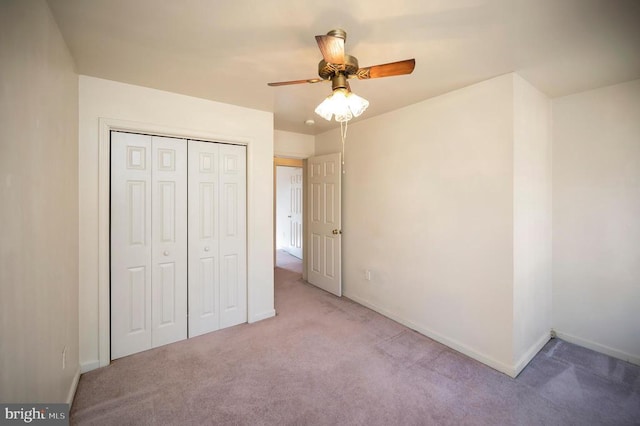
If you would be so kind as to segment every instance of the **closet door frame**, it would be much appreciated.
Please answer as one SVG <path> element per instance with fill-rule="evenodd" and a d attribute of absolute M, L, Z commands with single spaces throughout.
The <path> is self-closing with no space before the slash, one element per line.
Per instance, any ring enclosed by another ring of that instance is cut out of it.
<path fill-rule="evenodd" d="M 154 124 L 107 118 L 99 118 L 98 185 L 98 317 L 98 365 L 89 364 L 82 372 L 109 365 L 111 361 L 110 332 L 110 204 L 110 165 L 111 131 L 146 134 L 157 136 L 196 140 L 246 146 L 247 194 L 247 208 L 246 212 L 247 234 L 247 241 L 251 241 L 250 213 L 251 209 L 252 191 L 251 185 L 252 179 L 251 172 L 253 140 L 249 138 L 231 136 Z M 252 285 L 250 278 L 250 262 L 249 247 L 247 244 L 247 260 L 246 264 L 247 278 L 247 322 L 253 322 L 270 317 L 275 316 L 275 310 L 255 317 L 251 313 Z"/>

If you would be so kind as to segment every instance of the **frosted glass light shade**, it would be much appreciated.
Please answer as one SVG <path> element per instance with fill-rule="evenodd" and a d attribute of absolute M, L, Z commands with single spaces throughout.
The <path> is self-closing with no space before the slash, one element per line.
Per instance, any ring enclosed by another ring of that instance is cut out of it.
<path fill-rule="evenodd" d="M 344 89 L 336 89 L 333 93 L 322 102 L 314 111 L 329 122 L 334 115 L 337 122 L 344 122 L 360 115 L 365 111 L 369 104 L 369 102 L 363 98 L 356 95 Z"/>
<path fill-rule="evenodd" d="M 332 102 L 333 112 L 335 116 L 335 120 L 338 122 L 344 122 L 349 120 L 353 117 L 351 112 L 349 106 L 347 99 L 347 94 L 345 90 L 335 90 L 332 96 Z"/>
<path fill-rule="evenodd" d="M 353 93 L 349 92 L 347 96 L 347 100 L 350 110 L 354 117 L 360 116 L 369 106 L 369 102 L 365 99 Z"/>
<path fill-rule="evenodd" d="M 315 112 L 323 118 L 328 121 L 330 121 L 332 117 L 333 113 L 333 107 L 332 109 L 331 95 L 323 100 L 323 102 L 316 107 Z"/>

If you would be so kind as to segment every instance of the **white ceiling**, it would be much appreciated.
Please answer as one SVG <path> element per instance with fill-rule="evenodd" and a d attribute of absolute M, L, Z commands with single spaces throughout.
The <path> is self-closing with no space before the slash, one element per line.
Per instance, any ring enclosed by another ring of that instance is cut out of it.
<path fill-rule="evenodd" d="M 549 96 L 555 97 L 629 80 L 640 78 L 640 0 L 394 0 L 340 0 L 47 0 L 75 60 L 78 73 L 274 112 L 276 129 L 312 134 L 323 132 L 335 126 L 314 114 L 315 107 L 330 91 L 330 85 L 322 83 L 268 88 L 268 82 L 316 77 L 320 54 L 313 36 L 341 27 L 348 32 L 346 52 L 358 58 L 361 67 L 416 57 L 416 68 L 413 74 L 365 81 L 350 80 L 353 91 L 369 100 L 371 105 L 359 120 L 379 114 L 495 76 L 516 71 Z M 304 126 L 304 121 L 310 118 L 317 122 L 313 127 Z"/>

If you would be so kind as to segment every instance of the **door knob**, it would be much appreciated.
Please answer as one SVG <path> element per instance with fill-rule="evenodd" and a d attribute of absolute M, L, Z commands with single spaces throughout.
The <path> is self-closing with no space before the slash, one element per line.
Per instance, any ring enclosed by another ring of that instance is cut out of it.
<path fill-rule="evenodd" d="M 293 216 L 289 215 L 286 217 L 290 218 Z"/>
<path fill-rule="evenodd" d="M 209 246 L 205 246 L 204 249 L 205 252 L 207 252 L 211 249 L 210 248 Z"/>
<path fill-rule="evenodd" d="M 337 229 L 333 229 L 335 230 L 332 230 L 332 234 L 336 235 L 341 234 L 342 234 L 342 231 Z"/>
<path fill-rule="evenodd" d="M 169 255 L 169 251 L 164 251 L 163 254 L 164 256 L 168 256 Z"/>

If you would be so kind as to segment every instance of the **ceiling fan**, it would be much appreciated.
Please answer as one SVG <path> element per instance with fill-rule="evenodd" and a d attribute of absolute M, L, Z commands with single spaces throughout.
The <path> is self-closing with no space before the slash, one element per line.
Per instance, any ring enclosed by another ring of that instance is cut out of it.
<path fill-rule="evenodd" d="M 316 108 L 316 112 L 329 121 L 334 113 L 336 121 L 347 121 L 354 116 L 358 116 L 368 107 L 368 102 L 352 93 L 349 86 L 348 79 L 355 78 L 362 80 L 367 79 L 401 75 L 412 73 L 415 67 L 415 59 L 409 59 L 401 61 L 360 68 L 356 57 L 346 54 L 344 47 L 347 35 L 345 31 L 341 29 L 330 30 L 326 35 L 319 35 L 315 37 L 323 58 L 318 65 L 318 72 L 319 78 L 268 83 L 269 86 L 278 86 L 327 81 L 332 81 L 332 95 Z"/>

